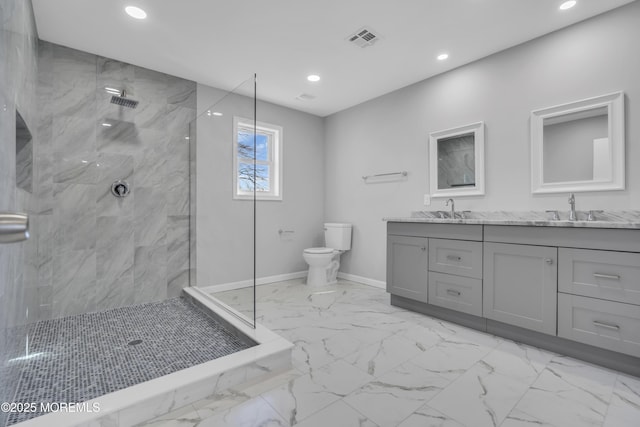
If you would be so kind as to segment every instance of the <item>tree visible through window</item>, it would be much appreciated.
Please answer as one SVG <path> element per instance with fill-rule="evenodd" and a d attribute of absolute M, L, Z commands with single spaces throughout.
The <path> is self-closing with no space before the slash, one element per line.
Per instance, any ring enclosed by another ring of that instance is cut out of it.
<path fill-rule="evenodd" d="M 281 162 L 282 154 L 282 128 L 278 126 L 259 122 L 254 125 L 253 121 L 236 117 L 234 123 L 234 199 L 252 199 L 255 187 L 256 198 L 264 200 L 282 200 L 281 184 L 282 168 Z"/>

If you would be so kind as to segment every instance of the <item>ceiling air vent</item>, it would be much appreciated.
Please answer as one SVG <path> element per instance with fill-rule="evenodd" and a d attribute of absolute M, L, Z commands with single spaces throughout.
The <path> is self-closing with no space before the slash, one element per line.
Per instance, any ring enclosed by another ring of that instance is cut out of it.
<path fill-rule="evenodd" d="M 379 40 L 380 36 L 374 31 L 369 27 L 363 27 L 348 37 L 348 41 L 355 44 L 359 47 L 364 48 L 372 45 Z"/>
<path fill-rule="evenodd" d="M 305 101 L 309 101 L 314 99 L 317 97 L 315 96 L 310 94 L 302 93 L 295 98 L 298 100 Z"/>

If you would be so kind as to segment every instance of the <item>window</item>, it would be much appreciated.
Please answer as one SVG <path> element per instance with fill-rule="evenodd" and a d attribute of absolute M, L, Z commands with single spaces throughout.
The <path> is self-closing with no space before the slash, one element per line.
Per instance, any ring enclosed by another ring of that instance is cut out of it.
<path fill-rule="evenodd" d="M 258 122 L 254 124 L 253 120 L 234 117 L 234 199 L 253 199 L 255 187 L 256 199 L 261 200 L 282 200 L 282 128 L 279 126 Z"/>

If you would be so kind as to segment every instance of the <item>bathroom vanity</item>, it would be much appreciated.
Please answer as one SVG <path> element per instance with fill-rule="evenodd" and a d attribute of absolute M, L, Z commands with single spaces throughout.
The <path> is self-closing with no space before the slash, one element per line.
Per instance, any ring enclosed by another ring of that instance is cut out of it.
<path fill-rule="evenodd" d="M 466 219 L 443 219 L 428 215 L 387 219 L 387 290 L 391 295 L 391 304 L 455 322 L 463 325 L 640 376 L 640 217 L 633 213 L 598 221 L 559 221 L 547 220 L 544 213 L 533 215 L 533 219 L 501 213 L 468 214 Z"/>

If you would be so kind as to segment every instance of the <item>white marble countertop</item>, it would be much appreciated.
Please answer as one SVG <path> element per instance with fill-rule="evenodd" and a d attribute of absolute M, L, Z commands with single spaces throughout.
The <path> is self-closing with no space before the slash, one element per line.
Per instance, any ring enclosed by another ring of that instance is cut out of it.
<path fill-rule="evenodd" d="M 444 212 L 448 215 L 449 211 L 417 211 L 411 213 L 411 217 L 392 217 L 382 218 L 386 222 L 428 223 L 486 225 L 504 225 L 527 226 L 554 227 L 601 228 L 634 229 L 640 229 L 640 211 L 595 211 L 595 220 L 587 221 L 589 211 L 577 211 L 578 221 L 568 221 L 568 212 L 559 212 L 560 220 L 551 219 L 554 214 L 540 211 L 524 211 L 520 212 L 508 211 L 498 211 L 488 212 L 474 211 L 456 212 L 456 219 L 444 218 L 439 218 L 439 212 Z M 464 217 L 460 217 L 463 213 Z"/>

